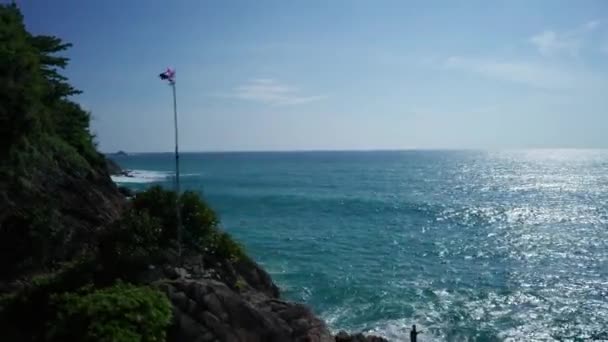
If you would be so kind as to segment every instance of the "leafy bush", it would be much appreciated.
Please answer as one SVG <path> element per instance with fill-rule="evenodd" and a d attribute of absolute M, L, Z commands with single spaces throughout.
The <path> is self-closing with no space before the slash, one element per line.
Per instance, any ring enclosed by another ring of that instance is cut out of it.
<path fill-rule="evenodd" d="M 204 241 L 204 245 L 207 251 L 215 256 L 227 259 L 231 261 L 239 261 L 237 260 L 248 258 L 242 246 L 233 239 L 227 232 L 217 231 L 212 234 Z"/>
<path fill-rule="evenodd" d="M 181 194 L 180 200 L 182 224 L 187 236 L 187 238 L 199 245 L 203 244 L 205 239 L 216 231 L 219 223 L 219 220 L 216 214 L 210 207 L 196 192 L 191 191 L 187 191 Z"/>
<path fill-rule="evenodd" d="M 133 208 L 140 212 L 146 212 L 160 222 L 162 226 L 162 241 L 166 241 L 175 240 L 177 235 L 176 196 L 175 192 L 167 191 L 158 186 L 154 186 L 146 191 L 138 193 L 132 201 Z"/>
<path fill-rule="evenodd" d="M 227 234 L 218 228 L 219 222 L 218 216 L 210 207 L 195 191 L 185 191 L 179 198 L 180 211 L 182 223 L 184 245 L 200 252 L 205 251 L 212 255 L 228 259 L 235 260 L 247 257 L 242 247 Z M 158 219 L 163 225 L 162 241 L 174 241 L 177 237 L 177 217 L 175 209 L 177 195 L 172 191 L 166 190 L 157 185 L 144 192 L 138 193 L 133 202 L 133 207 L 140 212 L 147 212 L 151 216 Z"/>
<path fill-rule="evenodd" d="M 170 323 L 171 315 L 171 307 L 166 296 L 159 291 L 148 287 L 139 287 L 118 282 L 109 288 L 96 289 L 96 259 L 87 258 L 63 266 L 62 272 L 35 277 L 28 286 L 17 292 L 0 296 L 0 329 L 3 341 L 51 341 L 55 342 L 86 341 L 164 341 L 165 331 Z"/>
<path fill-rule="evenodd" d="M 114 286 L 89 293 L 85 287 L 81 293 L 68 293 L 55 295 L 52 300 L 57 309 L 57 318 L 48 324 L 48 340 L 57 341 L 67 342 L 71 341 L 120 342 L 143 342 L 164 341 L 167 328 L 171 320 L 171 306 L 166 296 L 158 290 L 147 287 L 139 287 L 121 283 Z"/>
<path fill-rule="evenodd" d="M 47 322 L 54 317 L 56 310 L 51 301 L 52 296 L 76 290 L 90 285 L 93 280 L 93 271 L 95 267 L 92 259 L 84 258 L 65 265 L 60 272 L 34 277 L 29 285 L 17 292 L 4 295 L 0 299 L 0 329 L 3 341 L 36 341 L 43 340 L 45 335 Z"/>
<path fill-rule="evenodd" d="M 123 214 L 122 218 L 114 223 L 112 227 L 100 237 L 99 250 L 99 263 L 102 269 L 99 275 L 101 282 L 113 281 L 116 278 L 128 279 L 133 276 L 136 276 L 135 272 L 160 258 L 160 252 L 165 244 L 162 240 L 163 229 L 158 219 L 149 215 L 147 211 L 141 211 L 129 210 Z"/>

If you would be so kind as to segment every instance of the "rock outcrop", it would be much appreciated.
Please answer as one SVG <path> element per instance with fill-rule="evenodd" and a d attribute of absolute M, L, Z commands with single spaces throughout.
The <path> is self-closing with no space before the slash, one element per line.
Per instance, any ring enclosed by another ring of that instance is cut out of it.
<path fill-rule="evenodd" d="M 250 342 L 295 341 L 326 342 L 334 341 L 333 337 L 323 322 L 314 316 L 306 306 L 287 302 L 258 293 L 248 295 L 239 293 L 231 289 L 221 282 L 210 279 L 190 280 L 182 278 L 176 280 L 161 282 L 158 286 L 165 291 L 172 303 L 174 310 L 174 323 L 169 335 L 169 339 L 176 342 L 197 341 L 246 341 Z"/>
<path fill-rule="evenodd" d="M 167 294 L 173 306 L 173 323 L 168 335 L 169 342 L 209 341 L 248 342 L 331 342 L 335 341 L 350 342 L 385 342 L 386 340 L 376 336 L 350 335 L 343 332 L 334 337 L 323 321 L 313 314 L 307 306 L 280 299 L 279 290 L 265 271 L 253 261 L 247 259 L 233 262 L 214 260 L 205 260 L 200 256 L 193 255 L 184 258 L 179 267 L 172 263 L 151 267 L 147 274 L 142 275 L 142 281 L 153 284 Z"/>
<path fill-rule="evenodd" d="M 95 239 L 97 234 L 120 216 L 125 204 L 125 199 L 110 178 L 107 170 L 102 166 L 78 169 L 61 155 L 55 155 L 52 163 L 41 163 L 16 178 L 0 179 L 0 262 L 3 266 L 0 270 L 0 282 L 9 281 L 46 268 L 56 263 L 70 260 L 98 242 Z"/>
<path fill-rule="evenodd" d="M 192 272 L 193 268 L 191 264 L 185 268 L 165 268 L 165 275 L 172 277 L 152 283 L 165 292 L 173 305 L 173 323 L 168 336 L 168 340 L 174 342 L 198 341 L 203 342 L 219 341 L 238 342 L 282 342 L 286 341 L 303 342 L 386 342 L 383 338 L 358 334 L 352 335 L 342 332 L 334 337 L 324 322 L 314 315 L 307 306 L 279 299 L 274 284 L 263 281 L 251 284 L 241 279 L 235 286 L 229 287 L 222 279 L 217 270 L 209 269 L 205 271 L 199 268 L 199 273 Z M 255 265 L 250 266 L 254 273 L 266 275 L 254 279 L 269 278 L 263 270 Z"/>

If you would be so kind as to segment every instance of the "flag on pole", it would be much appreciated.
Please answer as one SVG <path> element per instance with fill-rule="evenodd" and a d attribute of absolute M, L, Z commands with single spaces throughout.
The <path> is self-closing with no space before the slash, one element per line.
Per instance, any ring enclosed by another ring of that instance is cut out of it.
<path fill-rule="evenodd" d="M 171 68 L 167 68 L 166 71 L 165 71 L 158 76 L 162 79 L 160 80 L 165 80 L 170 81 L 168 82 L 172 84 L 175 83 L 175 70 Z"/>

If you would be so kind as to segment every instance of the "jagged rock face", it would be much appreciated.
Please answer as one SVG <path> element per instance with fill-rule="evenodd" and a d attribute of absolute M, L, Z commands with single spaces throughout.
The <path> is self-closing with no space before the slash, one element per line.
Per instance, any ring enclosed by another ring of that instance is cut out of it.
<path fill-rule="evenodd" d="M 56 205 L 64 218 L 71 220 L 79 226 L 85 228 L 89 231 L 94 230 L 107 225 L 119 217 L 125 203 L 124 197 L 119 193 L 117 187 L 111 180 L 106 170 L 101 168 L 92 171 L 86 175 L 62 175 L 58 177 L 46 184 L 49 187 L 45 191 L 53 197 Z"/>
<path fill-rule="evenodd" d="M 174 308 L 174 323 L 167 340 L 175 342 L 198 341 L 259 342 L 307 341 L 312 342 L 332 342 L 334 338 L 327 328 L 324 322 L 314 316 L 310 310 L 304 305 L 287 302 L 258 293 L 251 296 L 234 291 L 221 282 L 211 279 L 191 280 L 183 279 L 161 282 L 158 286 L 163 289 L 170 299 Z"/>
<path fill-rule="evenodd" d="M 173 306 L 173 323 L 168 336 L 169 342 L 206 341 L 251 342 L 305 342 L 328 342 L 332 341 L 351 342 L 387 342 L 383 338 L 358 334 L 352 335 L 342 332 L 334 338 L 324 322 L 314 315 L 307 306 L 279 299 L 279 291 L 268 274 L 253 261 L 247 260 L 232 262 L 205 262 L 202 257 L 193 256 L 185 259 L 180 267 L 165 266 L 162 275 L 156 274 L 157 280 L 151 282 L 166 293 Z"/>
<path fill-rule="evenodd" d="M 260 267 L 254 262 L 250 260 L 242 260 L 235 263 L 234 267 L 236 272 L 243 277 L 246 282 L 255 289 L 270 297 L 279 298 L 279 289 L 273 282 L 269 274 Z"/>
<path fill-rule="evenodd" d="M 0 180 L 0 262 L 3 266 L 0 272 L 0 282 L 16 279 L 30 272 L 38 272 L 59 262 L 69 260 L 88 248 L 96 244 L 97 233 L 120 216 L 126 200 L 118 191 L 104 167 L 76 170 L 54 165 L 43 165 L 30 173 L 26 181 L 28 187 L 18 186 L 12 181 Z"/>

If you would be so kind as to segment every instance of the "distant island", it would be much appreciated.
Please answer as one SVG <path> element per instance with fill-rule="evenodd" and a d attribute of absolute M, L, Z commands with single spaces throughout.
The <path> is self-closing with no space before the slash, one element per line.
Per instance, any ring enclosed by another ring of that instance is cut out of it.
<path fill-rule="evenodd" d="M 124 151 L 121 150 L 117 151 L 118 152 L 108 154 L 108 155 L 116 157 L 124 157 L 129 156 L 127 155 L 129 154 Z"/>

